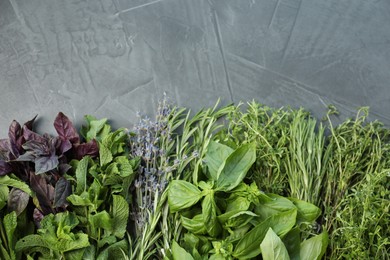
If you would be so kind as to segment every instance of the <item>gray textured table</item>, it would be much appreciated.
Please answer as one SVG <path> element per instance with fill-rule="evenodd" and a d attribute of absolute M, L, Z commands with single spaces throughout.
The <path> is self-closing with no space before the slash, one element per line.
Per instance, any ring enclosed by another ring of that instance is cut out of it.
<path fill-rule="evenodd" d="M 84 114 L 110 118 L 115 126 L 131 126 L 135 121 L 136 111 L 152 114 L 164 90 L 176 104 L 196 109 L 205 106 L 212 106 L 220 96 L 224 103 L 255 99 L 260 102 L 277 107 L 288 105 L 307 108 L 317 116 L 322 116 L 328 103 L 334 104 L 347 116 L 352 115 L 358 106 L 370 106 L 372 118 L 390 124 L 390 13 L 390 0 L 172 0 L 79 0 L 0 0 L 0 137 L 6 136 L 9 123 L 14 119 L 22 122 L 39 113 L 41 120 L 38 128 L 53 132 L 52 122 L 58 111 L 63 111 L 80 125 Z"/>

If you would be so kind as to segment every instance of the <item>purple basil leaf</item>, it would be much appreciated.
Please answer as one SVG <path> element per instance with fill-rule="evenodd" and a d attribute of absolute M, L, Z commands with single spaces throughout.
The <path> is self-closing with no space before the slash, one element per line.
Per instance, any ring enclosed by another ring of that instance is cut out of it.
<path fill-rule="evenodd" d="M 32 152 L 27 152 L 18 157 L 15 161 L 32 161 L 32 162 L 34 161 L 36 157 L 34 153 Z"/>
<path fill-rule="evenodd" d="M 43 143 L 45 142 L 45 138 L 42 136 L 36 133 L 31 130 L 25 125 L 23 127 L 23 136 L 26 142 L 31 140 Z"/>
<path fill-rule="evenodd" d="M 30 186 L 32 190 L 36 193 L 36 196 L 38 200 L 40 208 L 42 209 L 42 213 L 45 215 L 49 214 L 54 212 L 51 205 L 52 205 L 52 201 L 54 197 L 54 187 L 48 184 L 47 183 L 45 178 L 41 175 L 30 174 Z"/>
<path fill-rule="evenodd" d="M 67 173 L 68 170 L 72 168 L 69 164 L 64 163 L 60 163 L 59 166 L 58 165 L 60 175 L 62 175 L 66 173 Z"/>
<path fill-rule="evenodd" d="M 76 129 L 75 128 L 72 123 L 67 116 L 65 116 L 61 111 L 57 116 L 54 122 L 54 126 L 59 136 L 63 141 L 68 140 L 69 140 L 71 144 L 75 144 L 80 142 L 80 139 Z"/>
<path fill-rule="evenodd" d="M 94 157 L 98 156 L 99 152 L 99 148 L 97 143 L 96 140 L 93 139 L 87 143 L 85 143 L 77 145 L 74 146 L 75 153 L 75 157 L 77 160 L 81 160 L 84 156 L 89 155 L 92 157 Z"/>
<path fill-rule="evenodd" d="M 8 174 L 12 172 L 12 168 L 6 161 L 2 160 L 0 160 L 0 176 L 2 176 Z"/>
<path fill-rule="evenodd" d="M 8 135 L 9 137 L 10 151 L 14 156 L 15 158 L 19 156 L 20 155 L 21 145 L 20 138 L 22 135 L 22 129 L 19 123 L 15 120 L 13 120 L 9 128 L 9 132 Z"/>
<path fill-rule="evenodd" d="M 33 213 L 33 217 L 35 225 L 39 228 L 41 227 L 40 224 L 41 221 L 44 217 L 43 213 L 37 208 L 35 208 Z"/>
<path fill-rule="evenodd" d="M 27 206 L 29 201 L 29 195 L 25 192 L 21 190 L 16 188 L 12 188 L 9 194 L 8 199 L 8 210 L 11 211 L 15 211 L 17 215 L 21 215 L 19 214 L 22 213 Z"/>
<path fill-rule="evenodd" d="M 56 146 L 60 153 L 63 154 L 68 151 L 72 148 L 72 143 L 68 140 L 59 139 L 58 142 L 58 144 Z"/>
<path fill-rule="evenodd" d="M 2 155 L 6 154 L 8 155 L 10 143 L 9 144 L 9 139 L 0 139 L 0 152 Z"/>
<path fill-rule="evenodd" d="M 37 115 L 32 119 L 30 120 L 25 123 L 24 122 L 24 126 L 31 130 L 32 130 L 32 127 L 34 122 L 37 117 Z"/>
<path fill-rule="evenodd" d="M 57 181 L 55 188 L 54 203 L 54 207 L 64 207 L 64 208 L 69 205 L 69 204 L 66 199 L 71 193 L 71 186 L 69 182 L 69 181 L 62 177 Z"/>
<path fill-rule="evenodd" d="M 37 174 L 41 174 L 49 171 L 55 169 L 58 165 L 59 163 L 58 158 L 59 157 L 54 154 L 50 155 L 52 156 L 44 156 L 36 158 L 34 162 L 35 162 L 35 173 Z"/>

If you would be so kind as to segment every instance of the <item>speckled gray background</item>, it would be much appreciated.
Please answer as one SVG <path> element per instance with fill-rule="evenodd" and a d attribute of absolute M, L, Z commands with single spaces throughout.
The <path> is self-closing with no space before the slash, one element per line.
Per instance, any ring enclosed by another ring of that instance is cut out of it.
<path fill-rule="evenodd" d="M 390 124 L 390 9 L 390 0 L 153 0 L 0 0 L 0 137 L 6 136 L 9 123 L 14 119 L 24 122 L 39 113 L 40 119 L 39 128 L 52 133 L 52 122 L 58 111 L 62 111 L 79 125 L 85 113 L 110 118 L 114 126 L 130 126 L 134 123 L 136 111 L 152 114 L 164 90 L 176 104 L 196 109 L 205 106 L 212 106 L 219 96 L 224 103 L 255 99 L 263 103 L 278 107 L 288 105 L 295 107 L 303 106 L 319 117 L 324 113 L 327 104 L 335 104 L 347 117 L 360 106 L 370 106 L 372 118 Z"/>

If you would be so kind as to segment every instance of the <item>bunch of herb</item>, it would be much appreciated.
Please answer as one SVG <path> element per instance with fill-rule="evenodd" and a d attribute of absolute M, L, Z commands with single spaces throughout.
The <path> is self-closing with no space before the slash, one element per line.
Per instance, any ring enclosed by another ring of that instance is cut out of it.
<path fill-rule="evenodd" d="M 186 116 L 180 122 L 179 132 L 176 138 L 176 145 L 173 157 L 173 161 L 176 166 L 172 176 L 172 180 L 185 180 L 193 182 L 197 182 L 198 178 L 202 178 L 202 169 L 204 166 L 204 157 L 209 143 L 217 137 L 217 133 L 224 128 L 224 120 L 228 114 L 233 111 L 234 106 L 230 105 L 219 107 L 219 99 L 213 108 L 203 109 L 197 112 L 195 115 L 191 116 L 191 111 L 187 111 Z M 179 240 L 183 234 L 179 213 L 169 214 L 169 205 L 166 201 L 162 209 L 163 215 L 160 224 L 160 228 L 162 231 L 162 238 L 159 240 L 163 249 L 162 257 L 168 257 L 172 255 L 172 240 Z"/>
<path fill-rule="evenodd" d="M 288 148 L 284 162 L 284 168 L 287 174 L 290 191 L 289 195 L 314 204 L 320 206 L 321 204 L 321 193 L 326 171 L 326 167 L 329 157 L 329 150 L 325 150 L 325 128 L 321 124 L 317 124 L 317 120 L 311 117 L 310 114 L 302 109 L 294 111 L 292 121 L 289 128 L 287 137 L 289 141 Z"/>
<path fill-rule="evenodd" d="M 93 158 L 89 156 L 85 156 L 80 160 L 73 160 L 69 163 L 72 165 L 72 170 L 66 175 L 66 179 L 71 183 L 73 188 L 72 194 L 66 197 L 69 204 L 69 210 L 73 212 L 77 220 L 74 224 L 74 229 L 87 235 L 89 243 L 87 247 L 83 248 L 83 252 L 81 255 L 83 259 L 112 259 L 118 257 L 123 257 L 122 253 L 128 251 L 128 243 L 125 237 L 129 220 L 129 204 L 131 201 L 130 186 L 135 178 L 135 172 L 139 162 L 136 158 L 130 158 L 128 143 L 128 132 L 123 128 L 113 131 L 105 119 L 97 119 L 91 116 L 86 116 L 87 125 L 82 128 L 81 132 L 87 141 L 96 140 L 99 150 L 99 157 Z"/>
<path fill-rule="evenodd" d="M 312 222 L 320 215 L 320 208 L 297 199 L 289 199 L 273 194 L 265 194 L 259 191 L 255 183 L 249 185 L 242 181 L 256 159 L 256 146 L 252 143 L 242 145 L 236 149 L 214 142 L 210 142 L 205 156 L 206 168 L 202 171 L 204 178 L 200 178 L 198 183 L 192 183 L 182 180 L 174 180 L 170 183 L 168 191 L 168 200 L 171 212 L 179 212 L 182 225 L 187 231 L 181 240 L 172 242 L 172 259 L 253 259 L 262 253 L 264 259 L 277 259 L 268 256 L 283 254 L 285 259 L 292 257 L 301 257 L 301 259 L 319 259 L 324 253 L 328 242 L 326 232 L 306 240 L 301 243 L 299 225 Z"/>
<path fill-rule="evenodd" d="M 251 101 L 244 112 L 240 103 L 228 116 L 228 127 L 227 131 L 221 131 L 220 138 L 222 142 L 232 147 L 237 147 L 245 143 L 255 142 L 257 149 L 257 159 L 247 176 L 247 178 L 255 181 L 262 190 L 273 193 L 288 195 L 289 185 L 285 168 L 285 162 L 289 147 L 289 140 L 288 136 L 291 122 L 293 121 L 295 115 L 294 110 L 287 108 L 276 109 Z"/>
<path fill-rule="evenodd" d="M 389 259 L 389 232 L 390 228 L 388 215 L 389 203 L 389 191 L 390 149 L 389 138 L 390 132 L 378 122 L 367 123 L 368 108 L 360 109 L 355 119 L 349 119 L 336 127 L 332 127 L 331 114 L 336 113 L 336 109 L 332 106 L 327 116 L 331 133 L 327 148 L 331 156 L 326 170 L 327 174 L 323 194 L 324 211 L 323 221 L 331 236 L 331 243 L 327 256 L 332 259 L 349 256 L 356 256 L 366 258 Z"/>
<path fill-rule="evenodd" d="M 22 126 L 16 121 L 13 121 L 9 129 L 9 138 L 0 140 L 0 183 L 8 185 L 10 179 L 24 182 L 32 189 L 34 197 L 33 200 L 36 207 L 34 210 L 34 220 L 38 223 L 43 216 L 52 213 L 60 212 L 65 210 L 67 203 L 63 196 L 61 199 L 62 194 L 70 194 L 70 190 L 66 188 L 69 185 L 63 176 L 70 168 L 69 162 L 74 158 L 80 158 L 86 155 L 96 156 L 98 152 L 96 143 L 93 139 L 83 144 L 71 122 L 63 113 L 59 113 L 54 122 L 54 126 L 59 136 L 53 137 L 47 134 L 40 135 L 32 130 L 33 124 L 35 118 L 29 121 Z M 14 205 L 9 205 L 9 207 L 19 208 L 19 213 L 25 209 L 29 201 L 28 197 L 22 189 L 11 201 Z M 10 194 L 12 195 L 15 193 L 13 189 Z"/>
<path fill-rule="evenodd" d="M 129 254 L 129 259 L 147 259 L 152 257 L 156 257 L 159 253 L 156 245 L 162 234 L 158 226 L 161 220 L 162 207 L 165 202 L 165 197 L 164 192 L 169 181 L 172 177 L 173 172 L 178 163 L 176 161 L 172 163 L 172 152 L 175 146 L 174 131 L 181 125 L 182 121 L 181 117 L 183 110 L 178 110 L 170 105 L 165 96 L 164 99 L 159 102 L 155 122 L 146 117 L 141 118 L 131 134 L 130 143 L 132 157 L 133 156 L 141 158 L 136 178 L 133 187 L 133 201 L 131 211 L 131 216 L 134 226 L 134 232 L 130 234 L 131 244 Z"/>

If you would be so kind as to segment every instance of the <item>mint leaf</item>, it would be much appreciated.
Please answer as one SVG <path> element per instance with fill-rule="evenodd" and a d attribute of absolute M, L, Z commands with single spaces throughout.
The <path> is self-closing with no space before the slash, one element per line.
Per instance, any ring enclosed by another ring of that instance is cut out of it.
<path fill-rule="evenodd" d="M 76 171 L 75 173 L 77 182 L 76 189 L 76 194 L 80 194 L 86 190 L 87 188 L 87 179 L 88 167 L 89 163 L 91 160 L 89 156 L 86 156 L 78 162 L 76 161 L 77 162 L 76 167 Z"/>
<path fill-rule="evenodd" d="M 21 181 L 10 177 L 6 175 L 7 176 L 0 176 L 0 184 L 17 188 L 24 191 L 25 192 L 31 196 L 32 194 L 32 192 L 29 186 L 25 183 Z"/>
<path fill-rule="evenodd" d="M 126 232 L 126 230 L 129 214 L 129 206 L 127 202 L 122 196 L 118 195 L 112 195 L 113 199 L 112 221 L 113 225 L 113 234 L 119 238 L 123 238 Z"/>

